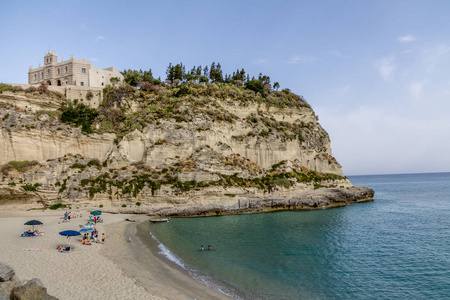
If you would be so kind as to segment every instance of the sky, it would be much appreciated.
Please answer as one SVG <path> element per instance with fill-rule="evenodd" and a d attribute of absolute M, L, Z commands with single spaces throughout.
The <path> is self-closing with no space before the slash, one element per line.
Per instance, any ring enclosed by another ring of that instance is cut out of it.
<path fill-rule="evenodd" d="M 58 60 L 69 59 L 72 54 L 79 59 L 86 59 L 99 69 L 114 66 L 117 70 L 132 69 L 152 70 L 155 76 L 165 78 L 165 70 L 169 63 L 183 63 L 189 68 L 219 61 L 225 74 L 242 68 L 255 77 L 261 72 L 280 84 L 281 88 L 288 88 L 305 98 L 319 117 L 320 124 L 330 135 L 333 154 L 342 166 L 345 175 L 450 172 L 450 17 L 450 1 L 381 0 L 285 1 L 214 1 L 82 1 L 25 1 L 5 1 L 0 16 L 0 83 L 27 83 L 28 66 L 37 67 L 49 49 L 58 53 Z"/>

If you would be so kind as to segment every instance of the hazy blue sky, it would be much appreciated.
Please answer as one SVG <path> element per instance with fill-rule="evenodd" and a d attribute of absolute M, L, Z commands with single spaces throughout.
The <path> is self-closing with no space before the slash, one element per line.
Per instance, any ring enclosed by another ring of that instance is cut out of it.
<path fill-rule="evenodd" d="M 68 59 L 72 53 L 77 58 L 90 60 L 98 68 L 115 67 L 119 70 L 128 69 L 152 69 L 154 75 L 164 77 L 167 64 L 182 62 L 189 68 L 195 65 L 210 65 L 212 61 L 220 62 L 225 73 L 231 73 L 242 66 L 250 74 L 265 73 L 280 84 L 305 97 L 319 116 L 320 123 L 331 136 L 333 153 L 341 164 L 346 175 L 418 172 L 450 171 L 450 16 L 450 1 L 373 1 L 245 1 L 10 1 L 2 3 L 0 22 L 0 82 L 27 83 L 28 66 L 42 64 L 44 53 L 50 49 L 58 51 L 58 59 Z"/>

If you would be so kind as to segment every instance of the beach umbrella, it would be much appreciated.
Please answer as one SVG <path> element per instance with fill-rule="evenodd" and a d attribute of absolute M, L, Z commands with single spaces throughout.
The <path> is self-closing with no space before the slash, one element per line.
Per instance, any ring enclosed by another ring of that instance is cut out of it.
<path fill-rule="evenodd" d="M 43 223 L 41 221 L 37 220 L 29 220 L 31 221 L 27 221 L 27 222 L 23 224 L 26 225 L 32 225 L 33 227 L 33 232 L 34 230 L 34 226 L 37 225 L 43 225 Z"/>
<path fill-rule="evenodd" d="M 68 239 L 71 236 L 77 236 L 81 235 L 81 233 L 77 231 L 73 230 L 65 230 L 67 231 L 63 231 L 59 232 L 59 234 L 67 237 Z"/>
<path fill-rule="evenodd" d="M 90 212 L 91 215 L 97 216 L 102 214 L 102 212 L 98 210 Z"/>
<path fill-rule="evenodd" d="M 84 228 L 79 231 L 81 233 L 89 233 L 94 231 L 94 229 L 92 228 Z"/>
<path fill-rule="evenodd" d="M 81 235 L 81 233 L 77 231 L 73 230 L 67 230 L 65 231 L 59 232 L 59 234 L 67 237 L 68 239 L 71 236 L 77 236 Z"/>

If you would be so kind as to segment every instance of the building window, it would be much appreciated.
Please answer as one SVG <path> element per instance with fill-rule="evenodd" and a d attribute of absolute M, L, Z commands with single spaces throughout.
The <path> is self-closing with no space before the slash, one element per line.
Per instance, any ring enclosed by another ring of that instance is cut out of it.
<path fill-rule="evenodd" d="M 50 69 L 48 69 L 48 75 L 50 78 Z"/>
<path fill-rule="evenodd" d="M 86 68 L 82 68 L 82 73 L 86 73 Z"/>
<path fill-rule="evenodd" d="M 58 75 L 60 75 L 60 68 L 58 68 L 57 71 Z"/>
<path fill-rule="evenodd" d="M 84 82 L 80 82 L 81 86 L 84 86 Z"/>
<path fill-rule="evenodd" d="M 101 85 L 104 86 L 104 83 L 102 81 Z"/>
<path fill-rule="evenodd" d="M 36 82 L 37 78 L 37 74 L 34 74 L 34 79 Z"/>
<path fill-rule="evenodd" d="M 69 67 L 65 66 L 65 73 L 68 73 L 68 68 Z"/>
<path fill-rule="evenodd" d="M 42 80 L 44 77 L 44 72 L 42 72 L 41 74 Z"/>

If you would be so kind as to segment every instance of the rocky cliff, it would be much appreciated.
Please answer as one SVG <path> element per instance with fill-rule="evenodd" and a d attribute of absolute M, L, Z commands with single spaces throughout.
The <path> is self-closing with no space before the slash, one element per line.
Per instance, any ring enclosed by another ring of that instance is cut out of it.
<path fill-rule="evenodd" d="M 92 130 L 88 134 L 70 122 L 62 123 L 61 112 L 67 109 L 64 98 L 58 95 L 36 91 L 8 91 L 0 94 L 0 204 L 3 208 L 14 206 L 45 207 L 57 204 L 80 207 L 89 206 L 101 206 L 108 211 L 130 211 L 173 215 L 230 213 L 284 209 L 304 209 L 342 205 L 346 203 L 373 199 L 373 190 L 355 187 L 343 176 L 341 167 L 332 155 L 329 138 L 310 106 L 300 97 L 288 92 L 273 92 L 264 96 L 238 87 L 210 84 L 204 87 L 197 85 L 187 87 L 155 87 L 149 91 L 136 90 L 130 87 L 111 88 L 105 91 L 105 100 L 92 122 Z"/>

